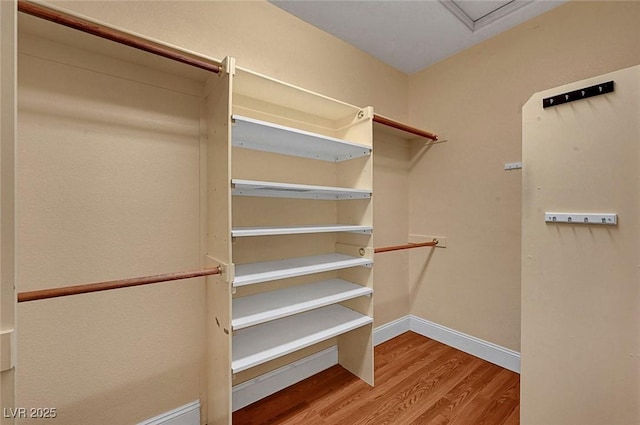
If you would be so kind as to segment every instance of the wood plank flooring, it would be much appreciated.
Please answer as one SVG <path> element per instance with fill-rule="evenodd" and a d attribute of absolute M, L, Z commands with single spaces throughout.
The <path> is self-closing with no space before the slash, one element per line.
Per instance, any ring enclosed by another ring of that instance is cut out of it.
<path fill-rule="evenodd" d="M 520 378 L 517 374 L 412 332 L 408 332 L 375 347 L 375 387 L 371 387 L 352 375 L 340 366 L 335 366 L 233 413 L 233 425 L 258 425 L 267 424 L 290 425 L 424 425 L 519 425 L 519 396 Z"/>

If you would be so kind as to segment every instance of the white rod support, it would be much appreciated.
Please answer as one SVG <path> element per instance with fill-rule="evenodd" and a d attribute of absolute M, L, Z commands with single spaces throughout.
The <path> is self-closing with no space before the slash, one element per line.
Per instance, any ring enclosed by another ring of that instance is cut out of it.
<path fill-rule="evenodd" d="M 508 171 L 513 170 L 522 169 L 522 162 L 514 162 L 510 163 L 505 163 L 504 166 L 504 170 Z"/>

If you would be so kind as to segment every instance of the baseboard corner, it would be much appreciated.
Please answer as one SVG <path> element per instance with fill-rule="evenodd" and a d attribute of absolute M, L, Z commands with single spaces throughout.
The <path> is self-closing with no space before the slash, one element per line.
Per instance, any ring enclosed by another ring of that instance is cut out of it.
<path fill-rule="evenodd" d="M 410 330 L 410 316 L 404 316 L 402 317 L 375 328 L 373 333 L 374 347 L 400 335 Z"/>
<path fill-rule="evenodd" d="M 413 315 L 410 315 L 410 330 L 424 336 L 435 340 L 472 355 L 517 373 L 520 373 L 520 353 L 495 344 L 452 329 Z"/>

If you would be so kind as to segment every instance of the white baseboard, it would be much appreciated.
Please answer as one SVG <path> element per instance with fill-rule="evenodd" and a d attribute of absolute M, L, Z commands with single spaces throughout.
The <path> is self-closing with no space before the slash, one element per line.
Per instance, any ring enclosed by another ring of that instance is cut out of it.
<path fill-rule="evenodd" d="M 337 346 L 333 346 L 329 348 L 272 371 L 233 387 L 232 400 L 233 411 L 237 410 L 318 373 L 338 363 L 338 353 Z"/>
<path fill-rule="evenodd" d="M 374 347 L 380 344 L 398 336 L 410 330 L 411 322 L 411 316 L 405 316 L 388 323 L 375 328 L 373 332 Z"/>
<path fill-rule="evenodd" d="M 157 416 L 148 420 L 139 423 L 138 425 L 200 425 L 200 401 L 195 401 Z"/>
<path fill-rule="evenodd" d="M 464 352 L 465 352 L 514 372 L 520 373 L 520 353 L 460 332 L 412 315 L 410 316 L 410 330 L 424 336 L 440 342 Z"/>
<path fill-rule="evenodd" d="M 474 337 L 412 315 L 408 315 L 378 327 L 374 329 L 373 337 L 374 345 L 378 345 L 404 333 L 410 330 L 424 336 L 440 342 L 520 374 L 520 353 Z M 233 412 L 324 370 L 338 363 L 337 347 L 334 346 L 320 352 L 233 387 Z"/>

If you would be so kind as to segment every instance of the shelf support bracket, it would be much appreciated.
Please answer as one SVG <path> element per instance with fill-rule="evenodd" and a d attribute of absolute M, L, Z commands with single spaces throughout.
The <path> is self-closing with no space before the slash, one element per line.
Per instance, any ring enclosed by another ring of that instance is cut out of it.
<path fill-rule="evenodd" d="M 8 329 L 0 332 L 0 373 L 11 369 L 15 367 L 15 353 L 16 343 L 15 339 L 16 333 L 14 329 Z"/>

